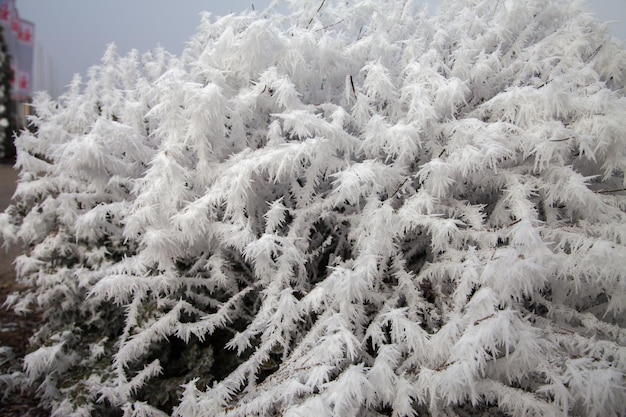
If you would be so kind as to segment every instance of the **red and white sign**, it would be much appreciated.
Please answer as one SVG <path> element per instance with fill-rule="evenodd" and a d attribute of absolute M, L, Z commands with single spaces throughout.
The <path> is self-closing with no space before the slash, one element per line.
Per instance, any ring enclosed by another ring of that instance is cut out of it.
<path fill-rule="evenodd" d="M 11 60 L 11 65 L 14 71 L 14 79 L 12 82 L 12 96 L 16 99 L 23 100 L 31 95 L 34 52 L 34 32 L 35 28 L 33 23 L 20 18 L 17 8 L 15 6 L 15 0 L 0 0 L 0 25 L 3 29 L 3 34 Z"/>
<path fill-rule="evenodd" d="M 11 8 L 8 2 L 5 2 L 0 5 L 0 21 L 5 22 L 10 22 L 11 18 Z"/>
<path fill-rule="evenodd" d="M 18 38 L 20 42 L 30 45 L 32 45 L 33 41 L 33 37 L 34 25 L 30 22 L 22 20 L 20 22 L 20 27 L 18 35 Z"/>
<path fill-rule="evenodd" d="M 30 73 L 25 71 L 19 71 L 19 89 L 24 92 L 30 92 L 31 88 Z"/>
<path fill-rule="evenodd" d="M 12 91 L 15 91 L 16 89 L 16 81 L 17 67 L 16 63 L 12 61 L 10 64 L 11 70 L 13 75 L 10 81 L 10 83 Z"/>
<path fill-rule="evenodd" d="M 18 14 L 17 13 L 13 13 L 11 16 L 11 29 L 15 34 L 19 34 L 20 29 L 21 25 L 20 19 Z"/>

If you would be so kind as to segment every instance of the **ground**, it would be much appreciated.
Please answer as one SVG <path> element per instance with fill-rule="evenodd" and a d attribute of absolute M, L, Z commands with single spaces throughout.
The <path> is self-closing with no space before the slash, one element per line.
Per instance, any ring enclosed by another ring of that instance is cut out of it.
<path fill-rule="evenodd" d="M 21 358 L 28 352 L 29 346 L 28 340 L 38 325 L 38 314 L 33 314 L 26 316 L 17 316 L 10 310 L 3 306 L 7 296 L 20 288 L 15 279 L 13 261 L 20 252 L 20 248 L 12 247 L 7 252 L 6 248 L 0 249 L 0 349 L 6 351 L 8 346 L 12 351 L 12 355 L 0 354 L 0 375 L 20 369 Z M 23 393 L 11 393 L 4 398 L 0 395 L 0 417 L 42 417 L 49 414 L 37 407 L 37 402 L 32 393 L 25 392 Z M 15 187 L 17 173 L 10 164 L 4 163 L 0 165 L 0 213 L 8 206 Z"/>

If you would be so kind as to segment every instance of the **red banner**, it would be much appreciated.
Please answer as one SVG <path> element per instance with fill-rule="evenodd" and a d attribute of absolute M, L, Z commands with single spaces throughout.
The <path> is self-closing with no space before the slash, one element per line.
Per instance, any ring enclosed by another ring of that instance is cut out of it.
<path fill-rule="evenodd" d="M 6 22 L 10 22 L 11 21 L 11 17 L 14 13 L 16 9 L 15 6 L 15 0 L 0 0 L 0 21 Z"/>
<path fill-rule="evenodd" d="M 30 22 L 24 20 L 20 20 L 20 26 L 18 36 L 18 40 L 23 43 L 32 46 L 33 44 L 33 39 L 34 25 Z"/>
<path fill-rule="evenodd" d="M 0 0 L 0 25 L 3 29 L 3 36 L 7 45 L 8 53 L 11 58 L 11 65 L 14 71 L 13 91 L 12 94 L 15 99 L 20 100 L 26 100 L 32 93 L 32 82 L 34 54 L 34 24 L 30 22 L 21 19 L 15 5 L 15 0 Z"/>

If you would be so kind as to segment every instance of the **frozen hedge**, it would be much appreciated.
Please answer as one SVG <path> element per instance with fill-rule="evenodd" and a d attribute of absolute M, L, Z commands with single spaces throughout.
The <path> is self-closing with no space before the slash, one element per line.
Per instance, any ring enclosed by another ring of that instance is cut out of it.
<path fill-rule="evenodd" d="M 32 339 L 33 351 L 25 357 L 23 376 L 56 416 L 396 416 L 538 415 L 620 416 L 626 403 L 626 199 L 624 170 L 626 166 L 626 52 L 578 1 L 565 0 L 447 0 L 433 17 L 410 0 L 291 1 L 291 13 L 285 17 L 270 10 L 216 18 L 206 14 L 181 58 L 160 50 L 119 56 L 112 46 L 82 81 L 78 76 L 57 102 L 42 94 L 35 99 L 34 133 L 23 132 L 17 141 L 20 178 L 14 204 L 0 217 L 4 239 L 21 242 L 28 249 L 16 262 L 20 281 L 31 288 L 8 300 L 14 310 L 42 309 L 44 322 Z"/>

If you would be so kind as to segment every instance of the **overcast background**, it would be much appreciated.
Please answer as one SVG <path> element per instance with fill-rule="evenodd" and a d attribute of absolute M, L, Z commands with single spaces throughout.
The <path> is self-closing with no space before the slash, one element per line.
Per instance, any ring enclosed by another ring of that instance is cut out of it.
<path fill-rule="evenodd" d="M 48 89 L 53 96 L 63 91 L 75 73 L 85 74 L 89 67 L 99 62 L 107 44 L 115 41 L 122 56 L 132 49 L 146 51 L 159 44 L 173 54 L 180 55 L 186 43 L 195 32 L 200 22 L 199 14 L 204 10 L 219 15 L 249 10 L 253 1 L 257 11 L 269 6 L 270 0 L 104 0 L 17 0 L 16 5 L 21 18 L 29 20 L 35 24 L 35 39 L 39 45 L 37 58 L 40 62 L 39 81 L 35 78 L 35 87 Z M 613 34 L 622 41 L 626 40 L 626 0 L 588 0 L 590 6 L 600 20 L 619 21 L 611 26 Z M 440 0 L 425 0 L 433 14 Z M 47 73 L 47 81 L 43 82 L 43 72 Z M 46 70 L 42 69 L 44 58 L 46 62 Z"/>

